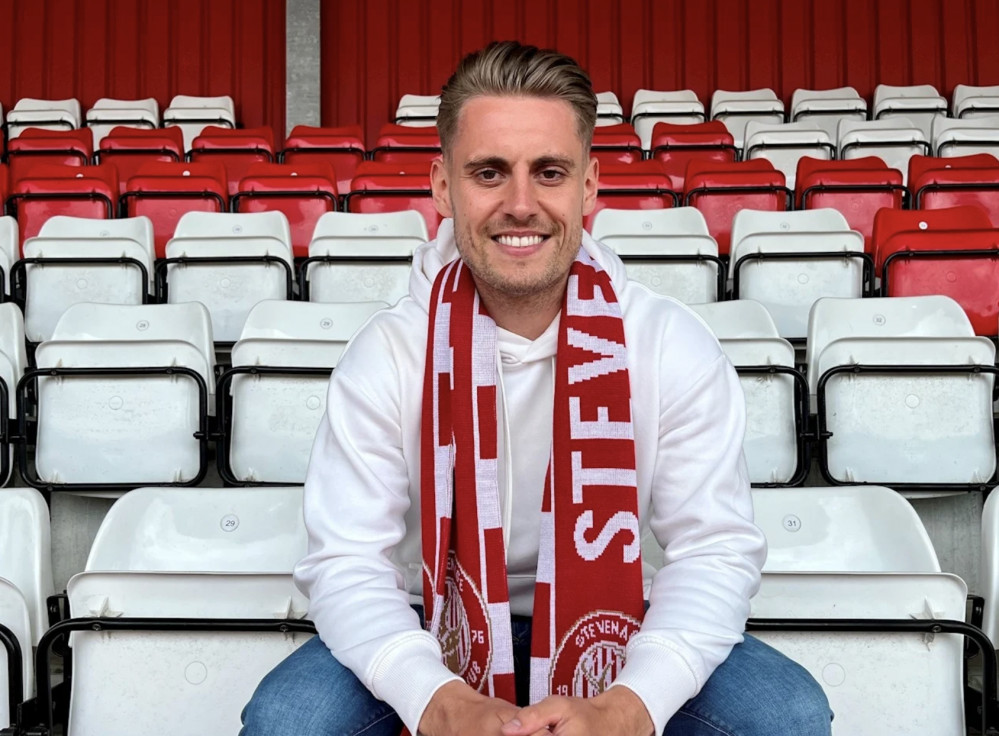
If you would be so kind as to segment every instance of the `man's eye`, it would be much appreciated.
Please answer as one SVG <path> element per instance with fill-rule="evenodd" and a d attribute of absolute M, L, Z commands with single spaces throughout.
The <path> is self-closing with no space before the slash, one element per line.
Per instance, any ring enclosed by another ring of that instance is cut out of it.
<path fill-rule="evenodd" d="M 557 182 L 564 178 L 564 175 L 562 171 L 555 169 L 547 169 L 542 171 L 540 175 L 541 179 L 547 182 Z"/>
<path fill-rule="evenodd" d="M 498 172 L 494 170 L 483 170 L 478 173 L 478 178 L 483 181 L 488 182 L 492 182 L 496 180 L 499 176 Z"/>

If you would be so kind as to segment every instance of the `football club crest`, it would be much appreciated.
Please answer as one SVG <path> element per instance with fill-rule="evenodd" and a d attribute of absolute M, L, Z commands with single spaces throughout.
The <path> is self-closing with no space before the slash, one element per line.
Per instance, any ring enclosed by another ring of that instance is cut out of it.
<path fill-rule="evenodd" d="M 487 680 L 492 651 L 490 626 L 486 606 L 481 594 L 461 565 L 457 563 L 453 550 L 449 555 L 447 565 L 445 603 L 441 618 L 441 638 L 444 664 L 453 672 L 461 677 L 473 688 L 481 692 Z"/>
<path fill-rule="evenodd" d="M 551 681 L 552 692 L 567 696 L 589 698 L 604 692 L 617 677 L 625 663 L 626 647 L 629 638 L 640 629 L 640 622 L 636 619 L 618 612 L 597 611 L 581 618 L 563 639 L 552 660 Z"/>

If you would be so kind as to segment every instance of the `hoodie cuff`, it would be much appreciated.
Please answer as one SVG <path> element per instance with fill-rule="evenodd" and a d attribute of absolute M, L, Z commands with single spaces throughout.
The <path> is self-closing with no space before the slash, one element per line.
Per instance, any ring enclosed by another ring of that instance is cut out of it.
<path fill-rule="evenodd" d="M 681 655 L 660 640 L 645 639 L 639 635 L 628 643 L 626 663 L 612 685 L 628 687 L 642 700 L 654 724 L 654 734 L 662 734 L 668 721 L 688 700 L 696 695 L 700 688 L 693 671 Z"/>
<path fill-rule="evenodd" d="M 439 644 L 428 634 L 422 632 L 415 637 L 408 638 L 394 646 L 377 661 L 372 670 L 370 689 L 375 696 L 389 704 L 396 712 L 411 734 L 417 734 L 420 721 L 429 702 L 438 689 L 449 682 L 461 679 L 442 663 Z"/>

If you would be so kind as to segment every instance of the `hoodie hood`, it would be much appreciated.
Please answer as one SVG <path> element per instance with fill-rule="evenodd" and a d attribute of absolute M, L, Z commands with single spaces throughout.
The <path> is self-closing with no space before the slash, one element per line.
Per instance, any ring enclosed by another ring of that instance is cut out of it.
<path fill-rule="evenodd" d="M 424 311 L 429 312 L 429 303 L 434 281 L 443 267 L 459 256 L 454 237 L 454 224 L 452 218 L 445 218 L 439 227 L 436 239 L 418 246 L 414 252 L 409 288 L 411 297 L 419 304 Z M 582 246 L 608 273 L 619 299 L 627 283 L 627 278 L 623 262 L 609 247 L 593 239 L 587 231 L 582 230 Z"/>

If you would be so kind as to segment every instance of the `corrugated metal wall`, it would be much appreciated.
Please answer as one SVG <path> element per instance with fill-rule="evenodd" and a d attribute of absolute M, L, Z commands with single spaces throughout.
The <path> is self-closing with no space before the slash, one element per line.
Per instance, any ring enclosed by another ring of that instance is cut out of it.
<path fill-rule="evenodd" d="M 283 136 L 285 111 L 285 0 L 0 0 L 0 102 L 6 111 L 21 97 L 60 99 L 76 96 L 85 110 L 100 96 L 128 99 L 155 97 L 163 109 L 175 94 L 202 95 L 231 95 L 236 102 L 238 119 L 243 126 L 270 125 Z"/>
<path fill-rule="evenodd" d="M 869 98 L 876 84 L 932 83 L 947 95 L 957 83 L 999 84 L 999 0 L 363 0 L 322 0 L 322 117 L 324 125 L 362 124 L 371 140 L 392 114 L 401 93 L 436 93 L 461 56 L 493 39 L 512 38 L 556 48 L 577 58 L 591 72 L 596 89 L 617 91 L 627 111 L 635 89 L 694 89 L 706 102 L 715 89 L 773 88 L 788 101 L 794 88 L 830 88 L 849 84 Z"/>

